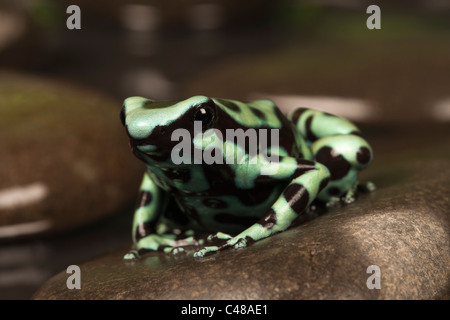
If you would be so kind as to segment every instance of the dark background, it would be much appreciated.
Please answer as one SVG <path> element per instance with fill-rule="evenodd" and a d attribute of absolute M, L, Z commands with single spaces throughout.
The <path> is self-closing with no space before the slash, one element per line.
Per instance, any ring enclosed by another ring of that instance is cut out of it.
<path fill-rule="evenodd" d="M 181 99 L 197 94 L 246 100 L 256 97 L 275 97 L 284 110 L 294 107 L 282 97 L 312 97 L 329 111 L 347 116 L 358 123 L 370 137 L 387 139 L 392 134 L 410 134 L 419 147 L 428 141 L 420 140 L 422 128 L 437 127 L 444 133 L 450 117 L 450 2 L 441 0 L 425 1 L 372 1 L 344 0 L 289 1 L 285 0 L 241 1 L 234 0 L 212 1 L 56 1 L 46 0 L 12 1 L 0 0 L 0 70 L 28 74 L 63 83 L 67 86 L 81 86 L 105 95 L 116 101 L 119 108 L 124 98 L 135 95 L 164 100 Z M 128 209 L 121 209 L 102 221 L 56 235 L 4 241 L 0 245 L 0 299 L 29 299 L 45 280 L 67 267 L 130 244 L 132 202 Z M 81 30 L 66 29 L 67 5 L 77 4 L 81 10 Z M 381 7 L 381 30 L 368 30 L 366 7 L 375 3 Z M 340 99 L 356 99 L 363 109 L 343 109 L 332 104 Z M 386 148 L 387 152 L 395 152 L 394 148 Z"/>

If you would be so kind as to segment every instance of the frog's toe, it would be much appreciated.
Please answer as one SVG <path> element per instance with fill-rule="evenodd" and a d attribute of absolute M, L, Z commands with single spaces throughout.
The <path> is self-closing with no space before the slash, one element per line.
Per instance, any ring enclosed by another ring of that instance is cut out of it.
<path fill-rule="evenodd" d="M 247 245 L 247 240 L 243 238 L 240 238 L 233 246 L 235 249 L 242 248 L 246 247 Z"/>
<path fill-rule="evenodd" d="M 206 246 L 208 247 L 203 247 L 203 248 L 194 253 L 194 257 L 203 257 L 207 254 L 215 252 L 217 252 L 220 248 L 216 246 Z"/>
<path fill-rule="evenodd" d="M 170 249 L 170 253 L 173 255 L 178 255 L 183 254 L 185 253 L 185 249 L 182 247 L 175 247 Z"/>
<path fill-rule="evenodd" d="M 336 206 L 340 201 L 340 198 L 338 197 L 333 197 L 329 199 L 326 203 L 326 207 L 328 207 L 328 208 Z"/>
<path fill-rule="evenodd" d="M 126 254 L 124 255 L 123 259 L 126 260 L 130 261 L 131 260 L 136 260 L 140 258 L 140 256 L 137 250 L 132 250 L 130 251 Z"/>
<path fill-rule="evenodd" d="M 216 232 L 218 233 L 210 234 L 207 238 L 207 240 L 210 241 L 215 240 L 213 239 L 227 240 L 232 238 L 232 236 L 228 234 L 220 232 Z"/>
<path fill-rule="evenodd" d="M 343 200 L 345 202 L 343 203 L 350 204 L 356 201 L 356 199 L 354 195 L 355 194 L 347 194 L 344 198 Z"/>
<path fill-rule="evenodd" d="M 376 190 L 376 185 L 372 182 L 370 181 L 366 183 L 358 186 L 361 191 L 366 192 L 372 192 Z"/>
<path fill-rule="evenodd" d="M 356 201 L 356 195 L 354 189 L 350 189 L 345 195 L 342 200 L 343 200 L 344 203 L 349 204 L 350 204 Z"/>

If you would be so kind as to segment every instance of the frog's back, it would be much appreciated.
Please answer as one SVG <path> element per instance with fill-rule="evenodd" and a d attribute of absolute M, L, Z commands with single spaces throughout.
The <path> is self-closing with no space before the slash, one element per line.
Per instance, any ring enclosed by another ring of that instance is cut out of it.
<path fill-rule="evenodd" d="M 267 146 L 271 147 L 275 142 L 279 147 L 279 156 L 291 156 L 297 158 L 303 158 L 300 149 L 300 138 L 294 125 L 286 117 L 272 100 L 265 99 L 246 102 L 241 102 L 236 100 L 212 98 L 221 111 L 220 118 L 220 129 L 223 133 L 228 129 L 240 129 L 244 130 L 253 129 L 258 131 L 257 136 L 261 139 L 261 135 L 259 135 L 260 129 L 267 129 L 267 137 L 268 141 Z M 271 140 L 271 130 L 275 128 L 278 132 L 278 138 L 276 142 Z"/>

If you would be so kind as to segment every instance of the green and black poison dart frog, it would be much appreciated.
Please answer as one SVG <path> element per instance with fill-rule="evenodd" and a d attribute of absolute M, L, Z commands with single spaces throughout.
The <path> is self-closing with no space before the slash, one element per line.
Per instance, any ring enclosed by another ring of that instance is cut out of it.
<path fill-rule="evenodd" d="M 239 248 L 287 229 L 299 215 L 303 214 L 314 199 L 330 204 L 337 199 L 345 199 L 348 203 L 354 201 L 359 171 L 367 167 L 373 159 L 373 151 L 355 125 L 348 120 L 320 111 L 303 108 L 296 109 L 285 116 L 271 100 L 258 100 L 244 103 L 236 100 L 212 98 L 204 96 L 195 96 L 183 101 L 173 102 L 159 102 L 141 97 L 130 97 L 125 100 L 120 116 L 129 138 L 132 151 L 146 166 L 134 215 L 132 234 L 135 248 L 125 255 L 124 259 L 135 259 L 147 251 L 181 252 L 186 245 L 197 245 L 196 257 L 228 248 Z M 259 161 L 238 164 L 225 161 L 208 164 L 204 161 L 173 161 L 173 151 L 181 142 L 180 136 L 173 134 L 181 127 L 191 138 L 188 142 L 192 154 L 182 154 L 188 160 L 197 152 L 206 151 L 205 142 L 199 143 L 198 135 L 210 129 L 223 134 L 215 136 L 214 141 L 222 139 L 222 148 L 214 151 L 215 159 L 226 158 L 226 151 L 240 149 L 245 159 L 249 159 L 249 148 L 227 139 L 227 129 L 241 130 L 253 129 L 257 132 L 265 132 L 265 138 L 271 135 L 266 132 L 278 129 L 278 148 L 266 148 L 264 156 L 259 145 L 256 156 Z M 211 235 L 200 240 L 195 236 L 200 232 Z M 202 131 L 195 130 L 195 123 L 201 123 Z M 277 156 L 278 161 L 267 161 L 269 157 Z M 366 188 L 373 189 L 374 185 L 369 183 Z"/>

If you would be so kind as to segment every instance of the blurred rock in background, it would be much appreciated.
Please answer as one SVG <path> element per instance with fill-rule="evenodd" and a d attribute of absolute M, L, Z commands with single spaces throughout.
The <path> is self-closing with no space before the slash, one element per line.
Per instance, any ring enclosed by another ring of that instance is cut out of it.
<path fill-rule="evenodd" d="M 27 77 L 12 73 L 0 72 L 0 124 L 2 159 L 0 187 L 0 240 L 30 235 L 43 232 L 53 232 L 71 229 L 99 220 L 124 208 L 136 195 L 133 188 L 140 180 L 144 166 L 137 165 L 128 145 L 127 138 L 121 125 L 117 125 L 120 108 L 113 100 L 77 87 L 73 85 L 51 82 L 38 77 Z"/>

